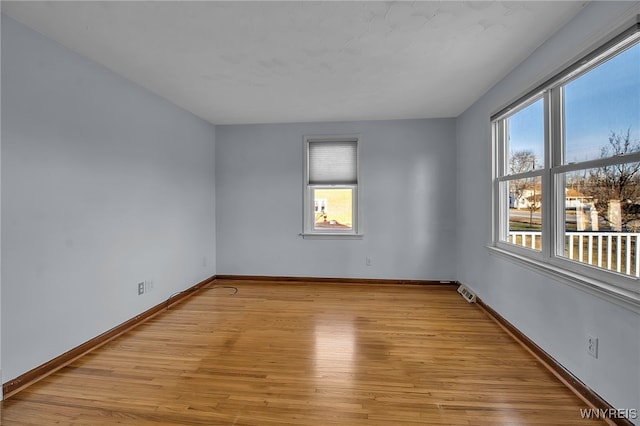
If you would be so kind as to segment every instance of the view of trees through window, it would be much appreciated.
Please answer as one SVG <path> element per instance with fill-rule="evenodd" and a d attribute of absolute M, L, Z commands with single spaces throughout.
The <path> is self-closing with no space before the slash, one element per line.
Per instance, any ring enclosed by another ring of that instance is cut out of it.
<path fill-rule="evenodd" d="M 631 162 L 604 166 L 577 171 L 564 174 L 565 190 L 565 214 L 566 230 L 573 231 L 597 230 L 604 231 L 623 231 L 640 232 L 640 162 Z M 511 179 L 509 186 L 510 230 L 541 229 L 540 211 L 542 200 L 541 182 L 539 178 Z M 640 151 L 640 140 L 632 138 L 630 129 L 623 133 L 610 132 L 608 141 L 601 146 L 601 158 L 615 157 Z M 509 174 L 518 174 L 534 170 L 537 159 L 532 150 L 526 149 L 509 153 Z"/>
<path fill-rule="evenodd" d="M 545 224 L 541 218 L 563 216 L 564 253 L 555 253 L 572 260 L 640 277 L 640 154 L 640 44 L 635 44 L 589 70 L 551 88 L 503 119 L 504 160 L 502 186 L 508 194 L 508 210 L 505 218 L 508 224 L 508 234 L 504 237 L 507 242 L 541 251 L 543 230 L 547 225 L 554 229 L 563 225 L 559 222 Z M 545 123 L 545 101 L 555 102 L 562 107 L 551 111 L 552 117 Z M 545 164 L 545 155 L 550 149 L 555 157 L 550 165 Z M 550 182 L 543 184 L 543 175 L 549 176 Z M 551 232 L 552 240 L 561 235 Z M 548 197 L 542 195 L 545 189 L 549 191 Z M 552 204 L 543 207 L 543 200 Z"/>
<path fill-rule="evenodd" d="M 619 232 L 623 231 L 636 232 L 640 229 L 640 162 L 631 162 L 604 166 L 567 173 L 565 175 L 566 207 L 568 211 L 566 219 L 566 231 L 610 231 Z M 622 155 L 640 151 L 640 141 L 632 139 L 628 129 L 623 135 L 612 131 L 608 139 L 608 143 L 601 148 L 603 158 Z"/>
<path fill-rule="evenodd" d="M 538 100 L 514 114 L 506 120 L 508 156 L 506 174 L 511 175 L 529 174 L 544 167 L 544 131 L 543 98 Z M 542 199 L 542 181 L 540 176 L 529 176 L 510 180 L 508 186 L 509 204 L 509 231 L 521 231 L 512 235 L 512 242 L 516 244 L 539 250 L 541 243 L 541 237 L 542 221 L 541 217 Z M 526 231 L 533 231 L 536 233 L 526 233 Z"/>

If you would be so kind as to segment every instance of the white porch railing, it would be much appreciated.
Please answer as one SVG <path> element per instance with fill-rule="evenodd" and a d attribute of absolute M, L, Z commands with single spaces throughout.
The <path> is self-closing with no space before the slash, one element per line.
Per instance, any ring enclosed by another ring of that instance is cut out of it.
<path fill-rule="evenodd" d="M 600 232 L 566 232 L 565 237 L 565 256 L 570 259 L 633 276 L 640 277 L 640 257 L 639 253 L 640 245 L 640 233 Z M 508 238 L 512 244 L 535 249 L 541 249 L 541 231 L 510 231 Z"/>

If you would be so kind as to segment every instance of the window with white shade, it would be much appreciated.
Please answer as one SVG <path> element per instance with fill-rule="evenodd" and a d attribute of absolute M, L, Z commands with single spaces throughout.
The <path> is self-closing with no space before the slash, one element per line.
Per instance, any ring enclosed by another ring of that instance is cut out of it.
<path fill-rule="evenodd" d="M 304 138 L 305 147 L 304 200 L 304 225 L 303 236 L 358 236 L 360 232 L 359 227 L 358 196 L 359 174 L 359 137 L 352 135 L 347 136 L 315 137 L 308 136 Z"/>

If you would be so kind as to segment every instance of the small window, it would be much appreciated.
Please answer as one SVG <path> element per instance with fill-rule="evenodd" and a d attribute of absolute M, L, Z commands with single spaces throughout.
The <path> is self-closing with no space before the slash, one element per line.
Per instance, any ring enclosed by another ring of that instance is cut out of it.
<path fill-rule="evenodd" d="M 304 223 L 303 235 L 322 235 L 351 236 L 359 234 L 358 224 L 359 146 L 359 139 L 356 135 L 345 137 L 305 137 Z"/>

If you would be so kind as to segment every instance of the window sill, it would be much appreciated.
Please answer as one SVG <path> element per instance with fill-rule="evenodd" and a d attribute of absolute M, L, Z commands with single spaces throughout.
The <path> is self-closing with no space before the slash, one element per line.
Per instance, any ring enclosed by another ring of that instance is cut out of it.
<path fill-rule="evenodd" d="M 600 280 L 581 274 L 576 273 L 541 261 L 523 256 L 501 248 L 491 246 L 487 246 L 489 253 L 518 264 L 536 272 L 540 273 L 557 280 L 562 283 L 572 286 L 630 310 L 636 313 L 640 313 L 640 294 L 612 285 Z"/>
<path fill-rule="evenodd" d="M 351 234 L 329 233 L 300 233 L 299 235 L 304 239 L 332 240 L 359 240 L 363 239 L 364 235 L 362 234 Z"/>

